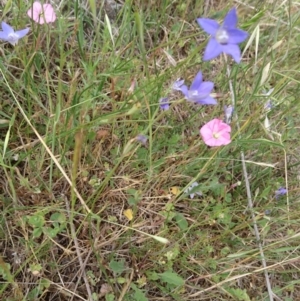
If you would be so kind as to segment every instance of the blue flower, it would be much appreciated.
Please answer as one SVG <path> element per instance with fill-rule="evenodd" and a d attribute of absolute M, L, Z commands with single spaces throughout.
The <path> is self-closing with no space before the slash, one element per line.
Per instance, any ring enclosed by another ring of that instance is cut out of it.
<path fill-rule="evenodd" d="M 232 116 L 233 116 L 234 108 L 232 105 L 229 105 L 228 108 L 225 104 L 224 109 L 225 117 L 224 122 L 228 124 L 232 123 L 231 122 Z"/>
<path fill-rule="evenodd" d="M 165 98 L 160 98 L 159 100 L 160 108 L 163 110 L 168 110 L 170 105 L 169 106 L 169 101 L 168 97 L 163 97 Z"/>
<path fill-rule="evenodd" d="M 29 32 L 29 28 L 26 28 L 22 30 L 16 31 L 14 31 L 14 30 L 11 26 L 4 22 L 1 23 L 2 29 L 2 31 L 0 31 L 0 39 L 5 41 L 9 43 L 14 46 L 18 43 L 18 40 L 22 38 Z"/>
<path fill-rule="evenodd" d="M 212 82 L 203 82 L 202 77 L 202 73 L 200 72 L 199 71 L 189 89 L 186 85 L 182 85 L 180 88 L 181 92 L 185 95 L 185 98 L 189 101 L 199 104 L 206 105 L 213 105 L 218 104 L 216 100 L 210 96 L 211 91 L 214 87 L 214 83 Z"/>
<path fill-rule="evenodd" d="M 271 110 L 274 106 L 271 100 L 272 99 L 268 99 L 265 104 L 264 107 L 265 111 L 267 111 L 267 112 Z"/>
<path fill-rule="evenodd" d="M 286 195 L 287 193 L 287 189 L 283 187 L 280 187 L 279 189 L 275 191 L 275 198 L 278 199 L 282 196 Z"/>
<path fill-rule="evenodd" d="M 193 199 L 195 195 L 201 196 L 203 195 L 201 191 L 195 187 L 197 187 L 200 185 L 196 182 L 195 182 L 191 184 L 192 185 L 188 187 L 184 192 L 188 194 L 189 194 L 190 198 Z"/>
<path fill-rule="evenodd" d="M 135 140 L 141 143 L 141 144 L 146 145 L 147 143 L 148 138 L 144 135 L 142 134 L 138 134 L 140 135 L 137 135 L 135 139 L 137 139 Z"/>
<path fill-rule="evenodd" d="M 234 8 L 229 11 L 225 17 L 223 25 L 219 25 L 215 20 L 204 18 L 198 18 L 197 21 L 200 27 L 207 33 L 211 35 L 211 38 L 208 43 L 206 47 L 203 59 L 205 61 L 210 60 L 217 57 L 223 52 L 223 53 L 231 55 L 238 64 L 241 60 L 241 52 L 238 44 L 244 42 L 248 36 L 248 33 L 242 30 L 236 28 L 237 22 L 237 18 L 236 9 Z"/>
<path fill-rule="evenodd" d="M 270 209 L 266 209 L 264 213 L 266 214 L 264 215 L 270 215 L 271 214 L 271 210 Z"/>
<path fill-rule="evenodd" d="M 181 87 L 184 83 L 184 80 L 180 80 L 180 78 L 178 79 L 173 83 L 172 88 L 173 90 L 177 91 L 181 91 Z"/>
<path fill-rule="evenodd" d="M 265 112 L 269 112 L 274 106 L 274 105 L 271 99 L 270 98 L 268 99 L 267 100 L 264 105 L 264 108 Z M 270 96 L 274 90 L 274 88 L 270 89 L 267 93 L 266 91 L 263 92 L 263 96 Z"/>

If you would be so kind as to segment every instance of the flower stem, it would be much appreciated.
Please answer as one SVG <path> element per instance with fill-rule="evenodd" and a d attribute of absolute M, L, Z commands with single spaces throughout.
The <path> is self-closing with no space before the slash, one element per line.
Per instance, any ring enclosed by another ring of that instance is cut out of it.
<path fill-rule="evenodd" d="M 253 204 L 250 185 L 249 180 L 246 163 L 245 160 L 245 156 L 243 151 L 240 152 L 241 157 L 243 173 L 245 181 L 246 190 L 248 203 L 248 209 L 250 210 L 253 223 L 253 226 L 258 246 L 261 258 L 261 261 L 264 268 L 264 272 L 266 284 L 268 290 L 269 300 L 273 301 L 275 294 L 273 293 L 267 269 L 268 269 L 264 254 L 262 241 L 261 240 L 256 220 L 255 213 L 253 209 Z M 227 71 L 227 75 L 229 79 L 229 86 L 231 94 L 232 100 L 232 104 L 236 109 L 236 105 L 235 95 L 232 82 L 230 78 L 230 68 L 228 64 L 226 55 L 223 55 L 226 65 Z M 235 109 L 236 120 L 237 118 L 236 123 L 238 131 L 238 137 L 241 138 L 240 125 L 238 119 L 238 113 Z"/>

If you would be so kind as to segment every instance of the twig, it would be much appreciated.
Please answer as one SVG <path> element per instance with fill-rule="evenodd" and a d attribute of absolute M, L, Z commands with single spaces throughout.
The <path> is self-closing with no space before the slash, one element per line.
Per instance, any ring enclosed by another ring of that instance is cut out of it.
<path fill-rule="evenodd" d="M 243 173 L 245 181 L 246 190 L 248 203 L 248 207 L 251 213 L 251 217 L 253 222 L 253 226 L 258 246 L 261 258 L 261 261 L 264 268 L 265 268 L 264 273 L 270 301 L 272 301 L 275 299 L 272 297 L 277 296 L 273 293 L 272 288 L 270 282 L 269 275 L 267 269 L 267 265 L 264 254 L 263 247 L 260 236 L 253 208 L 253 204 L 250 185 L 248 177 L 248 174 L 245 160 L 245 156 L 243 151 L 241 151 L 241 157 Z M 234 91 L 232 82 L 230 78 L 230 69 L 227 61 L 227 57 L 224 55 L 225 60 L 227 69 L 227 75 L 229 80 L 229 84 L 232 100 L 232 105 L 236 108 L 235 104 L 236 104 Z M 235 113 L 237 117 L 236 125 L 237 125 L 239 139 L 240 137 L 240 125 L 238 121 L 237 110 L 235 110 Z"/>
<path fill-rule="evenodd" d="M 290 212 L 289 197 L 289 193 L 288 176 L 288 169 L 287 156 L 285 148 L 284 151 L 284 162 L 285 178 L 285 187 L 287 191 L 286 196 L 287 203 L 288 219 L 289 224 L 290 222 Z"/>
<path fill-rule="evenodd" d="M 122 301 L 123 299 L 123 298 L 128 290 L 132 281 L 134 273 L 134 272 L 133 268 L 130 276 L 130 277 L 127 281 L 127 282 L 124 286 L 118 299 L 118 301 Z"/>
<path fill-rule="evenodd" d="M 68 214 L 70 222 L 70 225 L 72 237 L 73 238 L 76 251 L 77 255 L 81 270 L 82 270 L 82 274 L 85 284 L 88 295 L 89 301 L 93 301 L 92 293 L 90 287 L 89 282 L 86 275 L 85 271 L 85 267 L 86 263 L 84 265 L 79 247 L 78 240 L 77 240 L 75 228 L 72 220 L 71 219 L 71 215 L 69 202 L 68 201 L 66 197 L 65 200 L 65 201 Z"/>
<path fill-rule="evenodd" d="M 85 268 L 92 252 L 92 249 L 90 249 L 89 253 L 87 255 L 83 264 L 78 272 L 78 273 L 75 274 L 72 281 L 72 284 L 74 280 L 77 276 L 78 278 L 77 282 L 74 288 L 74 291 L 76 291 L 78 286 L 79 286 L 80 280 L 85 270 Z M 70 301 L 73 301 L 74 296 L 73 295 Z"/>

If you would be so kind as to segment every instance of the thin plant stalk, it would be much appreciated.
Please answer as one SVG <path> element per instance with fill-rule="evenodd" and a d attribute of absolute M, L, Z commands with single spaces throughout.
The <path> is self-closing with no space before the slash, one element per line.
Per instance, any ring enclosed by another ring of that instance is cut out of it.
<path fill-rule="evenodd" d="M 267 269 L 268 267 L 265 258 L 262 241 L 261 240 L 254 210 L 253 209 L 253 203 L 252 198 L 251 189 L 248 176 L 247 168 L 245 160 L 245 156 L 243 151 L 240 152 L 241 157 L 243 173 L 245 181 L 246 191 L 248 203 L 248 209 L 250 210 L 251 216 L 253 222 L 253 226 L 261 258 L 261 262 L 264 268 L 265 268 L 264 272 L 266 284 L 270 301 L 273 301 L 275 294 L 273 293 Z M 232 105 L 236 108 L 236 103 L 234 91 L 232 82 L 230 78 L 230 68 L 228 64 L 227 57 L 224 55 L 225 62 L 227 70 L 227 75 L 229 79 L 229 86 L 232 99 Z M 238 135 L 240 139 L 240 125 L 238 121 L 238 117 L 237 110 L 235 112 L 237 119 L 236 123 L 238 131 Z"/>

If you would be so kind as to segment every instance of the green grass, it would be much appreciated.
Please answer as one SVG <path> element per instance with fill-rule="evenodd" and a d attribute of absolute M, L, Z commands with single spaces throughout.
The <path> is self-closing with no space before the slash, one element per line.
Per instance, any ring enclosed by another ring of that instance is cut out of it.
<path fill-rule="evenodd" d="M 299 231 L 299 125 L 299 74 L 300 14 L 298 1 L 247 1 L 243 4 L 233 1 L 185 1 L 125 1 L 116 17 L 105 17 L 104 7 L 91 0 L 84 4 L 63 0 L 55 5 L 58 18 L 54 24 L 40 26 L 32 22 L 25 14 L 29 8 L 25 3 L 3 2 L 2 12 L 3 20 L 18 29 L 30 26 L 30 33 L 14 47 L 1 41 L 0 48 L 0 209 L 0 300 L 76 300 L 135 301 L 154 300 L 271 300 L 266 284 L 268 279 L 276 300 L 300 300 Z M 238 8 L 239 26 L 254 38 L 246 48 L 248 40 L 240 46 L 246 51 L 239 66 L 228 57 L 227 62 L 221 57 L 206 63 L 201 60 L 208 37 L 195 22 L 196 17 L 206 16 L 221 22 L 229 9 L 234 5 Z M 199 128 L 211 119 L 224 117 L 223 106 L 232 103 L 231 82 L 233 87 L 236 116 L 232 123 L 232 141 L 228 146 L 213 148 L 206 147 L 199 134 Z M 189 84 L 200 69 L 206 79 L 214 82 L 218 106 L 195 106 L 185 101 L 179 92 L 171 92 L 171 84 L 180 76 Z M 271 125 L 270 132 L 264 126 L 264 104 L 268 98 L 262 94 L 274 87 L 271 98 L 274 106 L 268 114 Z M 183 191 L 195 180 L 199 183 L 204 196 L 191 199 Z M 172 105 L 169 111 L 159 110 L 158 99 L 171 95 Z M 288 187 L 288 196 L 275 200 L 275 191 L 280 187 Z M 141 133 L 149 138 L 145 146 L 135 139 Z M 248 208 L 247 181 L 252 195 L 253 208 Z M 133 218 L 130 222 L 124 215 L 126 209 L 132 209 Z M 258 227 L 262 251 L 256 238 L 254 223 Z M 244 154 L 248 177 L 246 180 L 241 153 Z M 262 252 L 267 266 L 263 269 Z M 168 240 L 167 245 L 161 242 L 162 237 Z M 134 92 L 128 90 L 134 82 Z"/>

